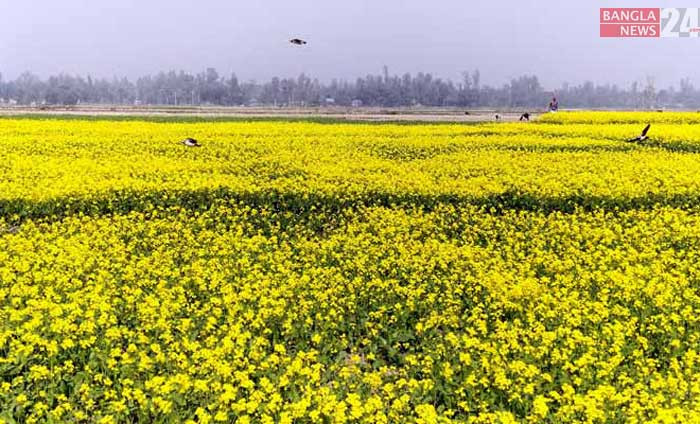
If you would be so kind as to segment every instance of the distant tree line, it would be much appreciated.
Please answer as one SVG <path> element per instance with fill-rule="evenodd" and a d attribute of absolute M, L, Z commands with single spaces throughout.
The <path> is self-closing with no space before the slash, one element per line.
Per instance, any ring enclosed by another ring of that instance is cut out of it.
<path fill-rule="evenodd" d="M 700 108 L 700 93 L 688 79 L 680 80 L 680 86 L 657 90 L 652 79 L 623 88 L 616 85 L 587 82 L 577 85 L 566 84 L 555 90 L 545 90 L 536 76 L 526 75 L 512 79 L 498 88 L 482 84 L 479 71 L 464 72 L 460 81 L 454 81 L 438 78 L 429 73 L 390 75 L 386 66 L 381 74 L 358 78 L 354 81 L 334 80 L 326 84 L 303 74 L 295 78 L 273 78 L 269 81 L 260 83 L 254 81 L 240 82 L 235 74 L 223 76 L 211 67 L 198 74 L 172 71 L 139 78 L 134 81 L 124 78 L 105 79 L 61 74 L 43 80 L 28 71 L 13 80 L 4 80 L 0 73 L 0 103 L 31 105 L 119 104 L 166 105 L 276 106 L 283 107 L 336 105 L 341 106 L 374 106 L 391 107 L 408 106 L 541 108 L 548 103 L 550 97 L 556 96 L 564 108 Z"/>

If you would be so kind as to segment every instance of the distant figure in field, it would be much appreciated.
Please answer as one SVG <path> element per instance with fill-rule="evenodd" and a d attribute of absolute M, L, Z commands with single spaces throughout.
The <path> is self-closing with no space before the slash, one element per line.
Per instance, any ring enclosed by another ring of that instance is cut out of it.
<path fill-rule="evenodd" d="M 306 41 L 298 38 L 294 38 L 290 40 L 291 45 L 292 44 L 301 46 L 302 45 L 306 45 L 307 43 Z"/>
<path fill-rule="evenodd" d="M 496 119 L 497 121 L 501 119 L 501 118 L 500 114 L 496 113 L 494 117 L 495 117 L 495 121 Z"/>
<path fill-rule="evenodd" d="M 520 118 L 520 121 L 524 121 L 522 120 L 529 121 L 530 119 L 530 114 L 527 112 L 526 112 L 522 114 Z"/>
<path fill-rule="evenodd" d="M 469 111 L 465 111 L 464 114 L 466 115 L 470 115 L 470 112 Z"/>
<path fill-rule="evenodd" d="M 549 111 L 552 112 L 557 112 L 559 107 L 558 100 L 555 98 L 557 97 L 553 97 L 549 104 Z"/>

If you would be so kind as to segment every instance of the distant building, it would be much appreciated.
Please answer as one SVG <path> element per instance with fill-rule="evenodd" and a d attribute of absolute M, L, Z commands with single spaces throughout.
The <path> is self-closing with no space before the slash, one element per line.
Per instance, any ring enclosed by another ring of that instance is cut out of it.
<path fill-rule="evenodd" d="M 351 103 L 351 106 L 355 108 L 362 107 L 363 103 L 362 100 L 358 99 L 353 99 Z"/>

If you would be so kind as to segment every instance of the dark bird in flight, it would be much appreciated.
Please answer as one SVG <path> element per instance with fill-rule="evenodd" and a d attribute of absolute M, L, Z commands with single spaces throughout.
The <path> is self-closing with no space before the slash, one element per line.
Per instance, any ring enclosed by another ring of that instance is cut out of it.
<path fill-rule="evenodd" d="M 188 147 L 201 147 L 201 144 L 198 143 L 198 141 L 192 138 L 187 138 L 180 142 L 183 144 Z"/>
<path fill-rule="evenodd" d="M 292 38 L 294 39 L 289 40 L 292 44 L 301 46 L 302 45 L 306 45 L 307 43 L 306 41 L 301 39 L 296 38 Z"/>
<path fill-rule="evenodd" d="M 644 141 L 648 138 L 647 136 L 647 132 L 648 132 L 650 128 L 650 124 L 647 124 L 647 125 L 643 130 L 640 136 L 637 137 L 632 139 L 627 140 L 627 142 L 639 142 Z"/>
<path fill-rule="evenodd" d="M 526 112 L 527 113 L 522 114 L 520 118 L 520 121 L 524 121 L 523 120 L 529 121 L 530 119 L 530 114 Z"/>

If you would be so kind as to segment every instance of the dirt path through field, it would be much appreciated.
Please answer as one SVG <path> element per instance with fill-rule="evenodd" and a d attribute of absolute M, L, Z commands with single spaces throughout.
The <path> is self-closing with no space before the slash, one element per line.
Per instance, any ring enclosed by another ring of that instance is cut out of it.
<path fill-rule="evenodd" d="M 116 106 L 90 105 L 88 106 L 62 107 L 45 106 L 29 107 L 12 106 L 0 108 L 0 116 L 35 115 L 143 116 L 151 116 L 219 118 L 288 118 L 292 119 L 319 118 L 338 120 L 378 122 L 397 121 L 444 122 L 482 122 L 517 121 L 524 111 L 471 110 L 463 109 L 427 108 L 398 108 L 394 109 L 380 108 L 282 108 L 244 107 L 176 107 Z M 530 112 L 532 119 L 537 117 L 537 113 Z M 496 119 L 497 113 L 501 119 Z"/>

